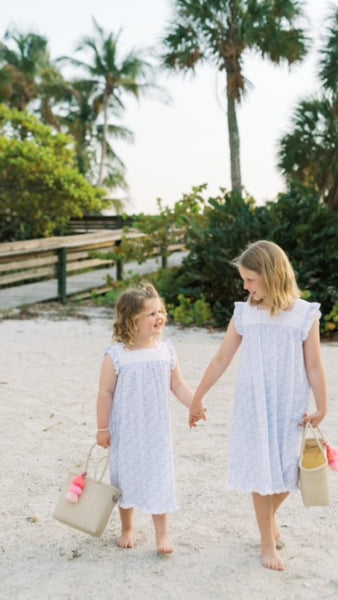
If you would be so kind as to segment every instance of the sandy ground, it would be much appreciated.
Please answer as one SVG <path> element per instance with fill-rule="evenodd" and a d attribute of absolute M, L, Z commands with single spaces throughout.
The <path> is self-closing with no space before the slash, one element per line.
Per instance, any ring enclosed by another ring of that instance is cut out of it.
<path fill-rule="evenodd" d="M 273 572 L 260 566 L 258 536 L 250 495 L 228 492 L 226 488 L 227 444 L 232 410 L 237 358 L 209 396 L 207 404 L 209 421 L 193 431 L 187 427 L 187 410 L 173 397 L 172 404 L 172 423 L 175 451 L 177 487 L 181 509 L 170 518 L 171 537 L 176 551 L 169 557 L 157 557 L 151 517 L 136 512 L 137 548 L 126 551 L 116 548 L 116 539 L 119 529 L 118 510 L 114 511 L 102 538 L 96 539 L 63 525 L 51 517 L 60 489 L 70 468 L 81 469 L 89 448 L 95 438 L 95 403 L 102 352 L 111 339 L 111 318 L 104 309 L 90 309 L 88 318 L 54 314 L 51 309 L 45 309 L 36 317 L 7 319 L 0 321 L 1 471 L 0 598 L 4 599 L 27 600 L 99 600 L 109 598 L 132 600 L 227 600 L 231 598 L 238 600 L 338 600 L 338 473 L 331 473 L 333 499 L 331 508 L 304 508 L 299 493 L 294 494 L 282 509 L 280 516 L 281 531 L 286 544 L 283 553 L 287 566 L 285 572 Z M 192 387 L 196 387 L 201 375 L 224 335 L 220 332 L 213 333 L 200 329 L 182 330 L 169 326 L 167 332 L 174 341 L 185 377 Z M 330 387 L 330 413 L 322 428 L 325 435 L 332 445 L 338 446 L 338 343 L 324 343 L 322 348 Z"/>

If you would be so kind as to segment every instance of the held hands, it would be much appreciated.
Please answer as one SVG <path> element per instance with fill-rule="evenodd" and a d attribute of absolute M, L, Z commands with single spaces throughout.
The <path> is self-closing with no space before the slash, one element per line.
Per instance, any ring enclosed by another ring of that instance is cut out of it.
<path fill-rule="evenodd" d="M 192 405 L 190 409 L 189 418 L 189 424 L 190 428 L 194 428 L 197 426 L 197 422 L 201 420 L 207 421 L 207 417 L 206 414 L 207 410 L 203 405 L 203 401 L 194 399 Z"/>
<path fill-rule="evenodd" d="M 105 449 L 111 446 L 111 434 L 109 430 L 105 430 L 107 431 L 98 431 L 96 437 L 97 444 Z"/>

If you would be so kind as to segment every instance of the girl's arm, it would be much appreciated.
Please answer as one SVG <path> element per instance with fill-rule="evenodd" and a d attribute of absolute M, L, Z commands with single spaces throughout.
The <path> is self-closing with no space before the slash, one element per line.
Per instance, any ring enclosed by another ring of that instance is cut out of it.
<path fill-rule="evenodd" d="M 186 382 L 183 377 L 179 363 L 177 358 L 176 366 L 171 372 L 171 382 L 170 387 L 172 392 L 180 402 L 182 402 L 186 407 L 190 409 L 192 404 L 193 398 L 193 391 L 190 387 Z"/>
<path fill-rule="evenodd" d="M 197 422 L 202 419 L 206 421 L 205 411 L 203 404 L 203 398 L 223 374 L 228 367 L 233 357 L 240 345 L 242 338 L 238 333 L 235 327 L 235 319 L 232 317 L 225 336 L 216 354 L 209 364 L 201 381 L 196 391 L 190 413 L 189 421 L 190 427 L 195 427 Z"/>
<path fill-rule="evenodd" d="M 326 416 L 328 411 L 328 392 L 326 375 L 321 352 L 319 324 L 318 318 L 316 318 L 312 326 L 309 334 L 303 345 L 304 357 L 307 374 L 314 397 L 317 409 L 314 413 L 304 416 L 304 423 L 309 422 L 316 428 Z"/>
<path fill-rule="evenodd" d="M 117 378 L 117 376 L 114 365 L 110 356 L 106 355 L 103 361 L 100 374 L 98 395 L 97 398 L 97 426 L 98 430 L 97 435 L 97 443 L 105 448 L 111 445 L 111 435 L 109 429 L 110 418 L 113 396 L 115 389 Z M 98 431 L 103 429 L 105 431 Z"/>

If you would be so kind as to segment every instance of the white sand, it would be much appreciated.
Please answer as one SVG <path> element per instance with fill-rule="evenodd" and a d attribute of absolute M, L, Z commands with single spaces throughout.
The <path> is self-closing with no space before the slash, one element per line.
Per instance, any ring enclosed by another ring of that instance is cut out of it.
<path fill-rule="evenodd" d="M 95 435 L 95 403 L 102 352 L 111 339 L 111 320 L 103 309 L 91 309 L 89 319 L 65 317 L 55 320 L 51 311 L 45 310 L 36 318 L 0 321 L 1 464 L 1 515 L 0 598 L 20 600 L 99 600 L 103 599 L 150 600 L 263 600 L 273 598 L 280 600 L 338 600 L 338 473 L 331 472 L 333 499 L 331 508 L 304 508 L 299 493 L 293 495 L 281 510 L 280 523 L 286 546 L 282 552 L 287 566 L 285 572 L 273 572 L 262 567 L 259 558 L 259 540 L 250 495 L 226 492 L 227 442 L 232 409 L 237 359 L 210 394 L 207 402 L 209 421 L 192 432 L 187 426 L 187 410 L 173 398 L 172 405 L 172 422 L 175 451 L 177 488 L 181 509 L 170 518 L 171 539 L 175 546 L 174 555 L 160 559 L 156 554 L 151 516 L 136 512 L 137 548 L 125 551 L 116 548 L 116 537 L 119 531 L 118 510 L 114 510 L 110 522 L 101 539 L 95 539 L 61 524 L 50 516 L 69 468 L 80 469 Z M 210 333 L 204 330 L 168 327 L 168 333 L 173 337 L 185 377 L 192 387 L 196 386 L 204 370 L 223 337 L 223 333 Z M 338 343 L 325 343 L 323 352 L 330 388 L 330 413 L 322 428 L 331 445 L 338 446 Z"/>

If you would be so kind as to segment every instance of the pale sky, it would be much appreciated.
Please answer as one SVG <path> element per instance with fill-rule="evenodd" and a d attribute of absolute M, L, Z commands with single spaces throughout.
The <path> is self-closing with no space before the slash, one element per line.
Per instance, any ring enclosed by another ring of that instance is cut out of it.
<path fill-rule="evenodd" d="M 114 147 L 126 165 L 130 202 L 127 208 L 128 213 L 143 212 L 154 213 L 157 209 L 156 198 L 161 198 L 164 204 L 171 206 L 194 186 L 207 182 L 209 195 L 216 195 L 221 187 L 230 189 L 230 166 L 223 80 L 212 68 L 197 69 L 195 77 L 180 74 L 162 75 L 157 81 L 170 92 L 172 100 L 169 105 L 145 97 L 138 103 L 133 100 L 126 102 L 127 110 L 121 123 L 134 132 L 135 142 L 131 145 L 119 142 Z M 245 188 L 259 203 L 273 199 L 284 189 L 283 180 L 277 169 L 277 140 L 289 130 L 294 109 L 300 100 L 319 91 L 319 83 L 316 76 L 318 55 L 318 49 L 321 45 L 330 7 L 337 6 L 337 0 L 305 0 L 303 4 L 306 12 L 308 33 L 313 39 L 310 53 L 304 62 L 290 70 L 286 67 L 276 67 L 249 54 L 244 61 L 244 73 L 252 86 L 238 111 L 241 145 L 242 180 Z M 81 37 L 93 35 L 92 17 L 108 32 L 121 32 L 122 54 L 132 49 L 154 45 L 160 38 L 171 11 L 171 0 L 67 0 L 50 3 L 39 0 L 2 0 L 0 34 L 0 40 L 7 29 L 15 26 L 22 33 L 33 32 L 48 37 L 52 59 L 64 55 L 72 56 Z"/>

